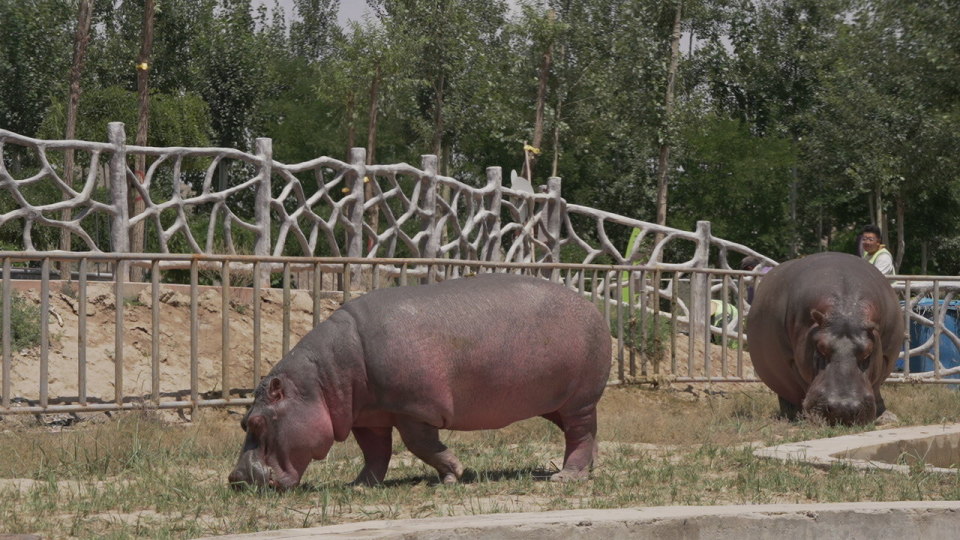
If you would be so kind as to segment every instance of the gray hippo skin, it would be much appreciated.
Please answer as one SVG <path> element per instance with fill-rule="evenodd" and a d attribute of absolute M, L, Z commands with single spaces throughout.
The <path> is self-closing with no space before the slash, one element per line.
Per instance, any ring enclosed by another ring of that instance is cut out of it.
<path fill-rule="evenodd" d="M 366 462 L 354 483 L 369 485 L 383 482 L 391 456 L 392 431 L 395 426 L 408 450 L 437 470 L 444 483 L 456 483 L 465 469 L 456 457 L 438 438 L 438 429 L 472 430 L 500 428 L 528 417 L 543 416 L 559 426 L 565 435 L 566 446 L 563 469 L 551 479 L 564 480 L 587 477 L 596 454 L 596 407 L 609 376 L 611 340 L 606 322 L 592 303 L 566 287 L 537 278 L 497 274 L 451 280 L 435 285 L 399 287 L 373 291 L 347 303 L 309 333 L 273 368 L 256 389 L 254 401 L 240 425 L 248 433 L 238 462 L 228 481 L 236 487 L 251 484 L 286 489 L 297 485 L 311 460 L 325 458 L 334 441 L 344 441 L 352 431 Z"/>
<path fill-rule="evenodd" d="M 794 420 L 800 411 L 820 416 L 833 423 L 865 424 L 873 421 L 886 410 L 879 387 L 892 371 L 904 338 L 904 323 L 897 296 L 886 278 L 872 265 L 856 256 L 840 253 L 820 253 L 784 263 L 771 271 L 762 278 L 749 314 L 747 329 L 751 357 L 757 374 L 779 397 L 782 414 Z"/>

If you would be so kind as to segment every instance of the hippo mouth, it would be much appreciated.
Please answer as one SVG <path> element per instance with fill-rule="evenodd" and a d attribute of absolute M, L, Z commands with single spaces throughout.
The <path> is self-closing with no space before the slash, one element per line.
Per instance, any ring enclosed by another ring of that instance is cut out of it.
<path fill-rule="evenodd" d="M 823 419 L 832 425 L 843 425 L 847 426 L 868 424 L 876 418 L 874 400 L 808 400 L 804 404 L 803 410 L 810 417 Z"/>
<path fill-rule="evenodd" d="M 283 470 L 266 464 L 256 456 L 252 450 L 243 454 L 234 470 L 228 477 L 228 482 L 232 488 L 239 490 L 249 487 L 268 487 L 280 491 L 286 491 L 298 485 L 300 476 L 296 471 L 292 473 Z"/>

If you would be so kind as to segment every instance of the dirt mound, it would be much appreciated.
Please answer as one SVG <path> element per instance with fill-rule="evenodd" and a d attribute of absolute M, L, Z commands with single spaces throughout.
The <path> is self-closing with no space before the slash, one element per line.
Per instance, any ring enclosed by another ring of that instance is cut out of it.
<path fill-rule="evenodd" d="M 153 340 L 158 339 L 159 387 L 162 394 L 189 392 L 191 385 L 191 349 L 197 350 L 197 388 L 200 393 L 217 391 L 222 388 L 223 342 L 222 296 L 218 288 L 206 288 L 199 294 L 197 305 L 198 331 L 195 345 L 191 339 L 189 289 L 163 286 L 159 295 L 159 334 L 153 337 L 152 322 L 153 299 L 149 287 L 123 298 L 122 365 L 123 392 L 124 396 L 147 395 L 151 392 L 153 365 L 152 356 Z M 74 397 L 79 395 L 80 351 L 85 350 L 87 396 L 93 400 L 115 400 L 116 347 L 115 343 L 116 299 L 111 285 L 96 284 L 88 288 L 86 306 L 86 329 L 83 337 L 79 335 L 79 301 L 69 288 L 53 287 L 50 302 L 50 344 L 47 361 L 49 397 Z M 253 359 L 253 307 L 249 301 L 231 300 L 226 316 L 229 330 L 228 383 L 231 388 L 255 387 Z M 282 356 L 283 314 L 282 290 L 263 290 L 261 297 L 261 376 Z M 31 400 L 40 398 L 41 362 L 40 346 L 14 352 L 11 369 L 12 396 Z M 313 301 L 307 291 L 292 291 L 290 317 L 291 347 L 313 327 Z M 321 300 L 322 320 L 340 305 L 333 299 Z M 39 306 L 39 290 L 27 290 L 17 293 Z"/>

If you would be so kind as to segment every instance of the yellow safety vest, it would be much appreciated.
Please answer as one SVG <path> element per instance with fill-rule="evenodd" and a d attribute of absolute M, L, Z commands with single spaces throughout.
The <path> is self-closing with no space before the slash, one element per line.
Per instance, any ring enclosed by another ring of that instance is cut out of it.
<path fill-rule="evenodd" d="M 892 255 L 882 244 L 881 247 L 872 255 L 865 252 L 863 256 L 866 259 L 872 264 L 875 264 L 876 259 L 878 258 L 880 254 L 885 253 Z"/>

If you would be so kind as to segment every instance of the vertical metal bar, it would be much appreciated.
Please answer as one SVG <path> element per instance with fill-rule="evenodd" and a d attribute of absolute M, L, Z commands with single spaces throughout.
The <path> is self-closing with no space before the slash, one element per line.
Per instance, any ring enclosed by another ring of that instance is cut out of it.
<path fill-rule="evenodd" d="M 78 314 L 78 394 L 79 402 L 82 406 L 87 404 L 87 363 L 86 359 L 87 339 L 86 320 L 88 259 L 82 258 L 79 267 Z"/>
<path fill-rule="evenodd" d="M 627 304 L 628 318 L 632 343 L 631 344 L 629 356 L 629 372 L 632 377 L 636 377 L 637 373 L 636 364 L 636 354 L 637 348 L 642 346 L 643 341 L 638 341 L 637 325 L 643 325 L 642 314 L 636 307 L 635 302 L 634 280 L 632 278 L 632 272 L 628 272 L 627 289 Z"/>
<path fill-rule="evenodd" d="M 399 286 L 407 286 L 408 278 L 408 266 L 405 262 L 401 265 L 399 281 Z"/>
<path fill-rule="evenodd" d="M 377 290 L 380 286 L 380 274 L 378 266 L 375 262 L 372 266 L 372 286 L 371 290 Z"/>
<path fill-rule="evenodd" d="M 261 327 L 261 275 L 262 271 L 261 264 L 259 260 L 254 263 L 253 299 L 252 297 L 253 311 L 253 375 L 252 387 L 256 388 L 261 378 L 262 344 Z"/>
<path fill-rule="evenodd" d="M 723 274 L 722 278 L 721 295 L 721 369 L 720 376 L 725 378 L 728 373 L 727 367 L 728 363 L 728 352 L 729 338 L 727 334 L 727 328 L 728 324 L 727 317 L 727 313 L 730 306 L 728 301 L 730 278 L 729 274 Z"/>
<path fill-rule="evenodd" d="M 651 309 L 653 313 L 652 326 L 653 338 L 652 336 L 654 365 L 653 370 L 654 375 L 659 375 L 661 362 L 662 350 L 660 327 L 660 300 L 659 291 L 661 275 L 660 270 L 655 270 L 652 279 L 652 290 L 650 299 Z"/>
<path fill-rule="evenodd" d="M 940 282 L 936 278 L 933 283 L 933 294 L 932 317 L 934 322 L 933 333 L 933 353 L 934 361 L 935 379 L 941 379 L 942 365 L 941 366 L 940 341 L 943 324 L 942 325 L 941 311 L 946 311 L 940 309 Z"/>
<path fill-rule="evenodd" d="M 618 377 L 621 383 L 625 382 L 625 357 L 624 353 L 625 345 L 624 325 L 623 323 L 624 315 L 623 310 L 622 285 L 620 277 L 621 273 L 616 271 L 608 272 L 608 276 L 615 281 L 615 291 L 614 289 L 616 308 L 617 328 L 618 350 L 617 349 L 618 367 Z"/>
<path fill-rule="evenodd" d="M 194 257 L 191 261 L 190 272 L 190 326 L 191 330 L 190 353 L 190 398 L 195 412 L 196 408 L 197 410 L 199 397 L 198 385 L 199 379 L 198 373 L 199 357 L 199 322 L 198 299 L 198 260 Z"/>
<path fill-rule="evenodd" d="M 598 293 L 597 289 L 598 285 L 598 274 L 597 270 L 592 270 L 591 289 L 591 301 L 596 305 Z"/>
<path fill-rule="evenodd" d="M 696 355 L 695 350 L 695 336 L 696 332 L 694 326 L 699 317 L 695 312 L 695 308 L 693 302 L 694 291 L 693 282 L 693 274 L 691 273 L 688 301 L 687 305 L 688 309 L 688 357 L 687 376 L 693 376 L 694 372 L 694 363 Z"/>
<path fill-rule="evenodd" d="M 351 275 L 351 268 L 349 264 L 343 264 L 343 280 L 342 286 L 343 292 L 343 302 L 345 303 L 350 300 L 351 296 L 351 287 L 350 285 L 352 276 Z"/>
<path fill-rule="evenodd" d="M 230 355 L 230 304 L 231 294 L 229 261 L 225 260 L 221 264 L 221 321 L 222 325 L 221 330 L 221 379 L 222 397 L 225 401 L 230 399 L 229 390 L 230 390 L 229 363 Z"/>
<path fill-rule="evenodd" d="M 44 257 L 41 263 L 40 317 L 40 379 L 39 383 L 40 399 L 40 406 L 45 409 L 48 405 L 49 359 L 49 327 L 50 305 L 49 299 L 50 291 L 50 286 L 49 282 L 50 276 L 50 258 Z"/>
<path fill-rule="evenodd" d="M 320 322 L 321 302 L 322 276 L 320 263 L 316 263 L 314 269 L 313 292 L 313 313 L 312 315 L 313 327 L 316 327 Z"/>
<path fill-rule="evenodd" d="M 610 297 L 611 292 L 610 287 L 609 272 L 604 272 L 603 287 L 603 297 L 604 313 L 605 319 L 609 322 L 611 318 Z"/>
<path fill-rule="evenodd" d="M 115 402 L 120 406 L 123 401 L 123 349 L 124 327 L 124 282 L 128 273 L 129 261 L 123 260 L 116 262 L 114 269 L 115 297 L 115 345 L 114 349 L 115 377 Z"/>
<path fill-rule="evenodd" d="M 637 316 L 639 328 L 639 345 L 641 348 L 641 372 L 644 376 L 648 375 L 648 364 L 649 352 L 647 349 L 647 325 L 648 316 L 646 308 L 647 301 L 645 291 L 646 275 L 646 271 L 639 271 L 640 276 L 638 280 L 631 280 L 631 298 L 638 297 Z M 636 290 L 635 283 L 639 283 L 639 291 Z"/>
<path fill-rule="evenodd" d="M 284 356 L 290 351 L 290 326 L 291 294 L 290 289 L 291 285 L 290 278 L 290 266 L 289 262 L 283 262 L 283 279 L 282 304 L 283 308 L 282 319 L 282 356 Z"/>
<path fill-rule="evenodd" d="M 710 274 L 706 272 L 702 272 L 702 279 L 699 281 L 707 285 L 702 289 L 706 295 L 703 305 L 703 316 L 702 321 L 704 322 L 702 340 L 703 340 L 704 368 L 704 374 L 708 379 L 712 378 L 711 332 L 710 329 L 711 302 L 710 289 Z"/>
<path fill-rule="evenodd" d="M 577 273 L 578 279 L 577 287 L 581 295 L 585 293 L 586 289 L 585 288 L 585 270 L 584 270 Z"/>
<path fill-rule="evenodd" d="M 739 319 L 737 326 L 737 347 L 736 374 L 738 378 L 744 379 L 744 361 L 743 352 L 746 345 L 744 332 L 746 323 L 745 284 L 745 278 L 739 275 L 737 290 L 737 306 Z"/>
<path fill-rule="evenodd" d="M 151 263 L 151 329 L 152 333 L 151 344 L 151 395 L 153 402 L 157 407 L 160 403 L 160 341 L 161 337 L 160 330 L 160 292 L 159 288 L 160 272 L 159 260 L 155 259 Z"/>
<path fill-rule="evenodd" d="M 905 334 L 902 338 L 901 348 L 903 351 L 903 371 L 905 375 L 910 375 L 910 316 L 912 309 L 911 301 L 912 299 L 912 282 L 908 279 L 905 283 L 904 293 L 905 297 L 904 306 L 904 324 Z"/>
<path fill-rule="evenodd" d="M 677 317 L 679 316 L 678 305 L 678 292 L 677 288 L 679 285 L 677 276 L 678 274 L 675 270 L 671 278 L 670 318 L 669 324 L 670 330 L 670 359 L 671 373 L 675 378 L 677 374 L 678 362 L 676 357 L 677 345 L 677 336 L 678 332 L 677 325 Z"/>
<path fill-rule="evenodd" d="M 12 293 L 11 270 L 11 262 L 10 258 L 3 258 L 2 306 L 2 316 L 3 329 L 2 336 L 2 367 L 0 367 L 0 375 L 2 375 L 2 405 L 4 409 L 9 409 L 11 402 L 11 383 L 10 376 L 12 359 L 11 346 L 12 334 L 11 311 Z"/>

